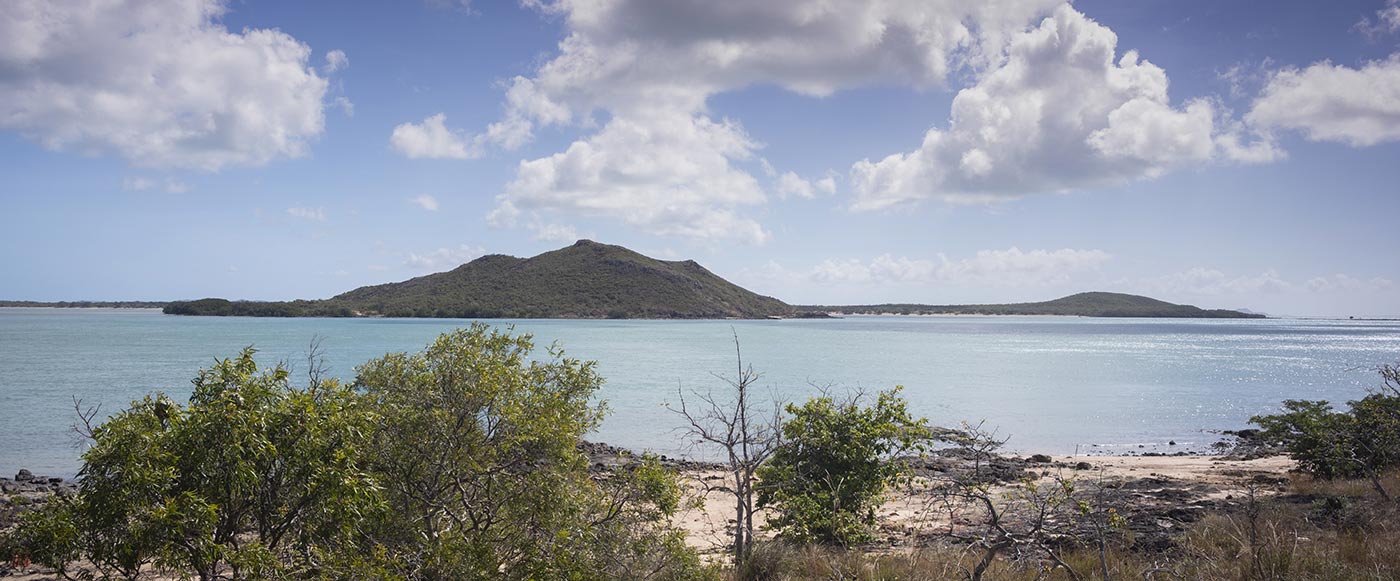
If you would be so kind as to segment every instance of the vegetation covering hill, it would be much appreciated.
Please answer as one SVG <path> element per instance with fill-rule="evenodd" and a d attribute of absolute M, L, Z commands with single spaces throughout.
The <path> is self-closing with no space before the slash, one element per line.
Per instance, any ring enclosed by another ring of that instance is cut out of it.
<path fill-rule="evenodd" d="M 526 259 L 502 255 L 485 256 L 452 270 L 395 283 L 362 287 L 328 299 L 284 302 L 254 302 L 213 299 L 171 303 L 164 309 L 167 314 L 241 316 L 397 316 L 471 318 L 756 318 L 803 315 L 797 309 L 777 299 L 752 293 L 719 277 L 693 261 L 661 261 L 621 247 L 584 240 L 573 245 Z"/>
<path fill-rule="evenodd" d="M 805 306 L 800 308 L 814 312 L 840 314 L 948 314 L 979 315 L 1054 315 L 1100 317 L 1214 318 L 1265 318 L 1262 314 L 1241 312 L 1232 310 L 1208 310 L 1189 305 L 1175 304 L 1138 295 L 1104 292 L 1084 292 L 1049 301 L 1033 303 L 957 305 L 889 304 L 854 306 Z"/>

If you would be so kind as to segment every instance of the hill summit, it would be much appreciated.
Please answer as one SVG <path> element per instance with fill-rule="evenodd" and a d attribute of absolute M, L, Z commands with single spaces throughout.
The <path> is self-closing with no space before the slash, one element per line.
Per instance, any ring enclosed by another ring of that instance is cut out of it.
<path fill-rule="evenodd" d="M 620 246 L 582 240 L 570 246 L 525 259 L 501 254 L 484 256 L 449 271 L 423 276 L 400 282 L 362 287 L 325 300 L 276 303 L 239 302 L 211 299 L 170 304 L 165 312 L 175 314 L 278 316 L 381 316 L 499 318 L 757 318 L 798 315 L 797 309 L 779 300 L 748 291 L 708 271 L 693 260 L 673 261 L 656 260 Z"/>

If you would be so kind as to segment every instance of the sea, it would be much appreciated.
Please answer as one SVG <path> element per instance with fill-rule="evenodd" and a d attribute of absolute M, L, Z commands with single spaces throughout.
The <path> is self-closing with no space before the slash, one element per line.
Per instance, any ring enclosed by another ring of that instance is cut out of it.
<path fill-rule="evenodd" d="M 591 440 L 673 456 L 705 457 L 681 436 L 681 419 L 669 407 L 683 394 L 722 393 L 737 371 L 736 351 L 759 375 L 758 391 L 779 400 L 797 403 L 820 393 L 871 393 L 901 385 L 912 412 L 939 426 L 979 423 L 1007 439 L 1007 450 L 1065 455 L 1202 452 L 1221 439 L 1220 431 L 1247 428 L 1250 416 L 1275 412 L 1285 399 L 1323 399 L 1342 405 L 1378 386 L 1377 366 L 1400 361 L 1400 321 L 1277 319 L 1207 320 L 1045 317 L 857 316 L 806 320 L 489 320 L 490 325 L 533 336 L 537 346 L 558 345 L 568 356 L 594 361 L 606 382 L 596 395 L 611 411 Z M 359 364 L 389 352 L 417 352 L 440 334 L 472 323 L 461 319 L 294 319 L 167 316 L 150 309 L 0 309 L 0 476 L 27 468 L 39 474 L 70 477 L 81 467 L 81 439 L 74 434 L 75 404 L 110 415 L 152 391 L 184 399 L 198 370 L 253 345 L 261 363 L 288 362 L 296 376 L 305 373 L 309 345 L 318 340 L 331 375 L 351 381 Z"/>

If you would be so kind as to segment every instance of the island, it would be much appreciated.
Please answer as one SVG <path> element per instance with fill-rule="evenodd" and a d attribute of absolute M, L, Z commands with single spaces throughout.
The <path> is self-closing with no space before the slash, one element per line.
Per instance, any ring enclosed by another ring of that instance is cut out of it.
<path fill-rule="evenodd" d="M 1261 314 L 1227 310 L 1209 310 L 1129 294 L 1091 291 L 1040 303 L 965 305 L 890 304 L 855 306 L 799 306 L 749 291 L 715 274 L 692 260 L 668 261 L 651 258 L 621 246 L 581 240 L 570 246 L 528 258 L 495 254 L 482 257 L 448 271 L 397 282 L 361 287 L 327 299 L 272 302 L 211 298 L 167 303 L 163 312 L 173 315 L 290 317 L 551 318 L 616 319 L 824 318 L 836 315 L 894 314 L 913 315 L 1053 315 L 1095 317 L 1260 318 Z"/>
<path fill-rule="evenodd" d="M 892 304 L 841 306 L 807 306 L 802 309 L 834 315 L 877 315 L 884 314 L 907 315 L 1049 315 L 1095 317 L 1201 318 L 1265 318 L 1265 314 L 1235 310 L 1203 309 L 1190 305 L 1176 304 L 1137 295 L 1107 292 L 1084 292 L 1049 301 L 1029 303 L 956 305 Z"/>

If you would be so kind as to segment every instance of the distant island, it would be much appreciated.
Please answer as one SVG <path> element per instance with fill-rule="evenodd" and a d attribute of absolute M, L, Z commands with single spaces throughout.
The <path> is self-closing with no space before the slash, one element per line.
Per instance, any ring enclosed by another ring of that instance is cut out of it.
<path fill-rule="evenodd" d="M 582 240 L 573 245 L 526 259 L 502 255 L 487 255 L 449 271 L 393 283 L 362 287 L 328 299 L 281 302 L 257 302 L 210 299 L 169 303 L 163 312 L 178 315 L 273 316 L 496 318 L 595 318 L 699 319 L 815 316 L 774 298 L 758 295 L 721 278 L 693 261 L 660 261 L 619 246 Z"/>
<path fill-rule="evenodd" d="M 1216 309 L 1208 310 L 1189 305 L 1181 305 L 1137 295 L 1106 292 L 1084 292 L 1049 301 L 1031 303 L 957 305 L 890 304 L 845 306 L 807 306 L 802 309 L 837 315 L 863 315 L 886 314 L 911 315 L 1053 315 L 1095 317 L 1211 318 L 1265 318 L 1264 314 L 1231 310 Z"/>
<path fill-rule="evenodd" d="M 1086 292 L 1043 302 L 1003 304 L 940 305 L 916 304 L 843 305 L 795 305 L 749 291 L 718 276 L 692 260 L 668 261 L 651 258 L 623 247 L 582 240 L 572 245 L 529 258 L 490 254 L 448 271 L 397 282 L 361 287 L 328 299 L 281 301 L 247 301 L 216 298 L 167 302 L 145 301 L 0 301 L 0 307 L 99 308 L 160 308 L 169 315 L 278 317 L 546 318 L 623 319 L 820 318 L 845 315 L 1048 315 L 1091 317 L 1201 318 L 1265 318 L 1263 314 L 1240 310 L 1205 309 L 1122 293 Z"/>
<path fill-rule="evenodd" d="M 0 300 L 0 308 L 108 308 L 131 309 L 160 309 L 167 305 L 169 301 L 65 301 L 53 302 L 31 301 Z"/>

